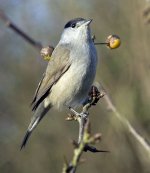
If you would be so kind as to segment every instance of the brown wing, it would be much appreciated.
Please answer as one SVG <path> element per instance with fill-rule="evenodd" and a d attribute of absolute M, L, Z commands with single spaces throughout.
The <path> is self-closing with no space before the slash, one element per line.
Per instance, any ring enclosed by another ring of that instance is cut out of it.
<path fill-rule="evenodd" d="M 42 79 L 39 84 L 32 102 L 32 110 L 36 110 L 36 109 L 41 102 L 48 96 L 51 91 L 52 86 L 57 82 L 60 78 L 69 68 L 71 64 L 69 57 L 70 55 L 70 51 L 63 46 L 61 45 L 60 47 L 60 45 L 56 47 L 52 55 L 52 57 L 48 64 L 46 71 Z"/>
<path fill-rule="evenodd" d="M 45 73 L 44 73 L 41 80 L 40 81 L 34 95 L 33 99 L 31 103 L 31 105 L 35 102 L 37 95 L 38 92 L 40 87 L 41 87 L 42 82 L 45 76 Z"/>

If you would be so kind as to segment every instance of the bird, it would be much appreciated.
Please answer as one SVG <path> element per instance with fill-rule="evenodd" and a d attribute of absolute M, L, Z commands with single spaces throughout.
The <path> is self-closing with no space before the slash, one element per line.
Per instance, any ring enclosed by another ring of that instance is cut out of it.
<path fill-rule="evenodd" d="M 27 130 L 20 147 L 20 150 L 25 147 L 30 136 L 33 131 L 39 123 L 51 108 L 55 108 L 56 110 L 60 110 L 65 107 L 72 108 L 76 108 L 82 105 L 87 97 L 94 80 L 96 74 L 97 60 L 97 53 L 91 34 L 90 23 L 92 22 L 92 18 L 88 20 L 83 18 L 75 18 L 66 23 L 65 25 L 59 41 L 54 50 L 49 61 L 45 72 L 36 90 L 33 98 L 32 105 L 33 116 Z"/>

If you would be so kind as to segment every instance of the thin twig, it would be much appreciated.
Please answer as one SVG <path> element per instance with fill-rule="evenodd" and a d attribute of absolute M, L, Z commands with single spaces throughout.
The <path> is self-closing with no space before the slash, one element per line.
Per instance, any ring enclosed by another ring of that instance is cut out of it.
<path fill-rule="evenodd" d="M 26 33 L 19 28 L 18 26 L 13 23 L 3 11 L 4 10 L 0 9 L 0 18 L 6 25 L 8 27 L 13 30 L 16 34 L 20 35 L 23 39 L 33 46 L 39 50 L 41 50 L 43 47 L 41 42 L 36 41 L 32 38 Z M 50 55 L 51 55 L 54 49 L 55 48 L 51 45 L 49 45 L 49 47 Z M 95 44 L 96 45 L 103 44 L 107 45 L 109 43 L 93 43 Z M 49 56 L 48 58 L 46 57 L 45 56 L 45 60 L 49 60 Z M 95 36 L 93 36 L 93 42 L 94 42 L 95 38 Z"/>
<path fill-rule="evenodd" d="M 83 133 L 83 138 L 80 143 L 81 144 L 79 144 L 74 141 L 73 142 L 75 148 L 74 151 L 73 157 L 69 165 L 68 164 L 65 160 L 65 162 L 62 173 L 75 173 L 78 165 L 79 165 L 81 156 L 83 153 L 87 145 L 88 147 L 90 143 L 91 144 L 95 144 L 95 143 L 100 141 L 101 137 L 101 134 L 98 133 L 92 136 L 91 137 L 90 124 L 88 118 L 84 126 Z M 101 152 L 106 152 L 104 151 L 103 151 Z"/>
<path fill-rule="evenodd" d="M 82 116 L 80 117 L 82 118 L 78 119 L 79 125 L 79 131 L 78 140 L 78 144 L 80 144 L 83 138 L 84 128 L 85 125 L 87 121 L 87 118 L 86 118 Z"/>
<path fill-rule="evenodd" d="M 75 110 L 70 107 L 71 108 L 69 108 L 72 114 L 69 114 L 67 118 L 65 119 L 70 121 L 71 120 L 77 120 L 79 124 L 79 131 L 78 140 L 78 144 L 80 144 L 83 138 L 84 128 L 85 125 L 87 121 L 89 113 L 88 114 L 88 110 L 86 110 L 86 113 L 84 109 L 83 109 L 81 113 L 76 112 Z M 89 104 L 88 102 L 87 104 Z"/>
<path fill-rule="evenodd" d="M 117 109 L 112 102 L 108 94 L 106 92 L 105 94 L 104 99 L 107 105 L 109 110 L 111 110 L 118 119 L 129 131 L 137 141 L 138 142 L 142 145 L 141 146 L 145 149 L 149 156 L 150 158 L 150 146 L 145 140 L 134 128 L 130 123 L 124 116 L 119 113 Z"/>
<path fill-rule="evenodd" d="M 0 10 L 0 17 L 2 20 L 6 25 L 8 27 L 13 30 L 13 31 L 19 35 L 26 41 L 39 50 L 41 50 L 43 46 L 42 45 L 41 43 L 36 41 L 23 31 L 11 21 L 1 9 Z M 51 46 L 49 47 L 53 50 L 54 49 L 53 46 Z"/>
<path fill-rule="evenodd" d="M 95 144 L 95 142 L 100 140 L 101 134 L 96 134 L 93 136 L 91 136 L 91 130 L 89 120 L 89 112 L 90 107 L 96 105 L 100 98 L 101 98 L 104 96 L 104 92 L 102 92 L 100 93 L 97 88 L 98 87 L 92 86 L 87 99 L 86 100 L 83 105 L 82 111 L 83 112 L 79 113 L 74 110 L 75 109 L 69 108 L 72 113 L 71 115 L 69 114 L 66 120 L 77 120 L 79 123 L 79 129 L 78 142 L 74 141 L 73 142 L 74 148 L 75 146 L 72 162 L 71 160 L 70 164 L 65 164 L 67 163 L 66 160 L 63 169 L 63 173 L 75 173 L 78 165 L 79 164 L 81 155 L 85 152 L 89 151 L 93 153 L 102 152 L 109 152 L 105 150 L 99 150 L 89 144 Z"/>
<path fill-rule="evenodd" d="M 93 44 L 98 45 L 108 45 L 108 43 L 104 42 L 96 42 Z"/>
<path fill-rule="evenodd" d="M 80 113 L 76 112 L 74 109 L 70 108 L 69 107 L 70 111 L 74 114 L 71 117 L 73 119 L 70 119 L 70 116 L 69 119 L 70 120 L 77 120 L 79 124 L 79 132 L 78 139 L 78 143 L 79 145 L 82 140 L 84 131 L 84 127 L 87 121 L 89 115 L 89 111 L 88 113 L 90 107 L 93 106 L 95 106 L 101 97 L 102 98 L 104 96 L 104 92 L 102 92 L 100 93 L 97 88 L 96 86 L 92 86 L 91 88 L 91 92 L 90 90 L 89 95 L 85 102 L 83 104 L 82 112 Z"/>
<path fill-rule="evenodd" d="M 144 9 L 142 13 L 144 20 L 145 24 L 150 24 L 150 3 L 147 3 L 147 5 L 145 9 Z M 149 0 L 149 2 L 150 2 L 150 1 Z"/>

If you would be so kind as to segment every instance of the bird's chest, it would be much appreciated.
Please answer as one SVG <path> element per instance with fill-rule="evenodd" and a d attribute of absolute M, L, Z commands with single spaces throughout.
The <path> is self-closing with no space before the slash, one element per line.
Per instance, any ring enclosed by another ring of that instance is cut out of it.
<path fill-rule="evenodd" d="M 69 74 L 70 72 L 70 79 L 71 85 L 72 83 L 74 87 L 73 92 L 78 95 L 82 95 L 80 96 L 87 94 L 93 82 L 95 76 L 96 70 L 97 58 L 95 50 L 92 48 L 88 48 L 86 46 L 84 50 L 84 48 L 80 51 L 77 50 L 72 56 L 73 60 L 72 64 L 68 72 Z"/>
<path fill-rule="evenodd" d="M 83 45 L 82 49 L 77 50 L 71 55 L 72 59 L 72 65 L 70 69 L 70 73 L 71 72 L 74 79 L 76 79 L 77 82 L 78 80 L 78 85 L 82 84 L 82 82 L 86 82 L 87 86 L 89 81 L 91 84 L 91 79 L 93 82 L 93 79 L 95 76 L 97 60 L 97 57 L 95 47 L 92 46 L 94 45 L 89 46 Z"/>
<path fill-rule="evenodd" d="M 70 68 L 68 72 L 70 71 L 70 75 L 71 81 L 73 80 L 76 84 L 78 86 L 77 88 L 81 87 L 82 85 L 82 83 L 83 81 L 88 79 L 88 75 L 90 79 L 90 73 L 92 73 L 91 68 L 93 64 L 92 63 L 91 57 L 87 57 L 90 55 L 85 55 L 84 58 L 84 60 L 79 54 L 78 58 L 79 59 L 77 59 L 73 62 L 71 67 Z"/>
<path fill-rule="evenodd" d="M 82 51 L 76 51 L 71 53 L 70 56 L 72 60 L 71 65 L 67 72 L 61 77 L 57 83 L 53 86 L 51 94 L 51 97 L 53 97 L 53 102 L 57 101 L 58 106 L 62 104 L 73 106 L 78 104 L 86 97 L 91 86 L 93 82 L 95 76 L 97 59 L 96 60 L 96 55 L 94 52 L 90 52 L 90 51 L 86 49 L 82 49 Z M 56 100 L 56 96 L 58 95 L 59 99 L 57 98 Z M 57 99 L 58 100 L 60 101 L 58 103 Z M 58 94 L 59 92 L 59 96 Z"/>

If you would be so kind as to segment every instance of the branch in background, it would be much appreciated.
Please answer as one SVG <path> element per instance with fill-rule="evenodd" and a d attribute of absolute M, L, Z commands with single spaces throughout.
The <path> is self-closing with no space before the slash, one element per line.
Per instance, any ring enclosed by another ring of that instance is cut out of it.
<path fill-rule="evenodd" d="M 2 20 L 6 25 L 8 27 L 13 30 L 13 31 L 19 35 L 26 41 L 39 50 L 41 50 L 43 46 L 42 45 L 41 43 L 36 41 L 24 32 L 11 21 L 1 9 L 0 10 L 0 17 Z M 53 47 L 53 46 L 50 46 L 51 50 L 52 52 L 54 48 Z"/>
<path fill-rule="evenodd" d="M 117 109 L 112 102 L 108 94 L 105 91 L 105 93 L 104 97 L 103 97 L 107 105 L 109 110 L 111 110 L 120 122 L 124 125 L 127 130 L 128 128 L 128 130 L 136 140 L 137 142 L 141 144 L 141 145 L 148 154 L 149 158 L 150 156 L 150 146 L 145 140 L 134 128 L 130 123 L 124 116 L 119 113 Z"/>
<path fill-rule="evenodd" d="M 143 14 L 142 14 L 145 21 L 145 24 L 150 24 L 150 5 L 147 5 L 145 9 L 143 10 Z"/>
<path fill-rule="evenodd" d="M 14 31 L 15 33 L 19 35 L 26 41 L 39 50 L 41 50 L 43 47 L 41 43 L 36 41 L 28 35 L 12 22 L 2 10 L 0 8 L 0 19 L 2 19 L 2 20 L 6 25 L 8 27 Z M 121 43 L 121 41 L 119 37 L 120 36 L 115 35 L 111 35 L 107 37 L 106 42 L 102 42 L 94 43 L 96 45 L 105 45 L 109 48 L 111 49 L 115 49 L 119 47 Z M 49 55 L 51 55 L 54 49 L 55 48 L 51 45 L 49 45 Z M 96 38 L 94 35 L 93 38 L 92 36 L 93 42 L 94 42 Z M 49 60 L 49 57 L 48 59 L 45 57 L 46 60 Z"/>

